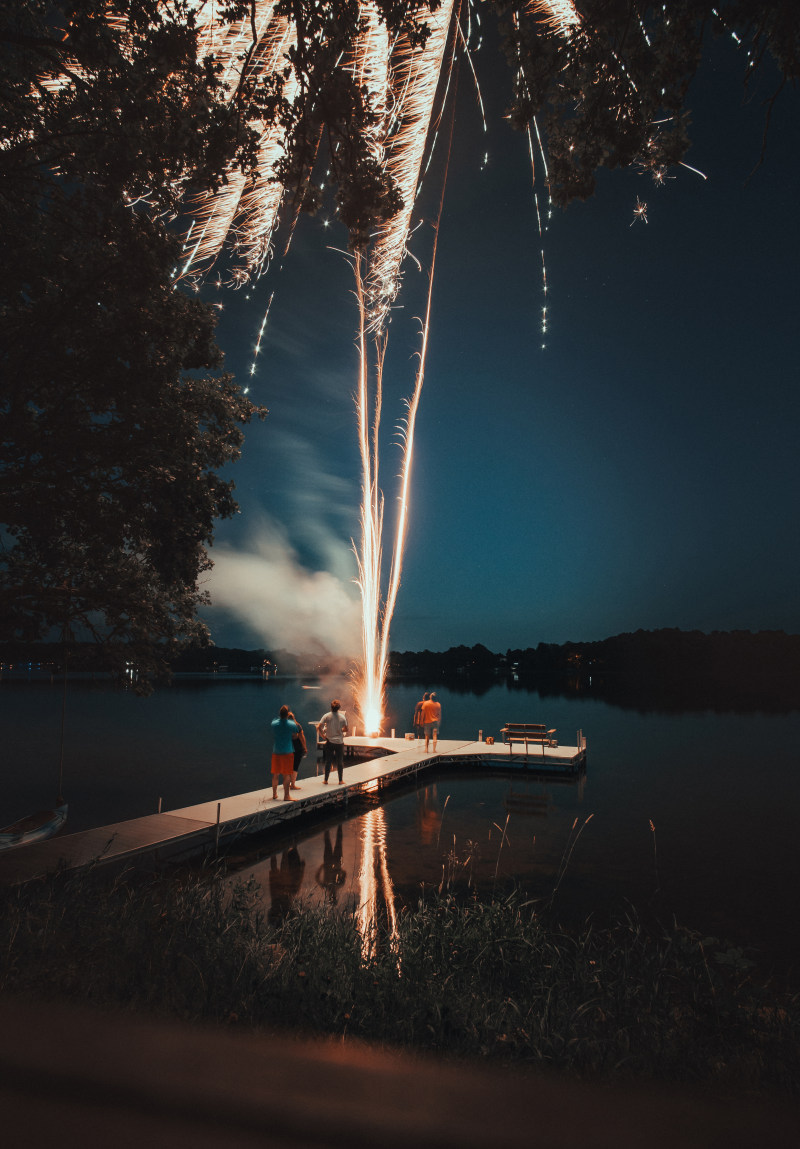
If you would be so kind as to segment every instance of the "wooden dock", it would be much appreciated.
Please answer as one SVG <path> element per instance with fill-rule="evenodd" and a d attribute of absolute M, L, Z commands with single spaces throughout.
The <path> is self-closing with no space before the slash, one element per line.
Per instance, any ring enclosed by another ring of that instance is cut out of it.
<path fill-rule="evenodd" d="M 306 759 L 291 801 L 273 800 L 271 783 L 263 789 L 117 823 L 0 852 L 0 883 L 8 885 L 39 878 L 61 869 L 71 869 L 123 860 L 151 851 L 178 845 L 216 846 L 223 838 L 270 829 L 347 805 L 352 798 L 379 793 L 399 781 L 417 776 L 421 772 L 450 765 L 477 765 L 507 769 L 533 770 L 558 775 L 576 773 L 586 761 L 585 739 L 580 746 L 531 746 L 527 753 L 521 747 L 475 741 L 439 740 L 436 754 L 425 752 L 424 742 L 395 738 L 347 737 L 345 750 L 350 756 L 377 755 L 350 765 L 345 757 L 344 782 L 339 785 L 335 769 L 328 785 L 324 784 L 322 766 L 316 761 L 317 774 L 308 774 L 309 765 L 316 765 L 313 755 Z"/>

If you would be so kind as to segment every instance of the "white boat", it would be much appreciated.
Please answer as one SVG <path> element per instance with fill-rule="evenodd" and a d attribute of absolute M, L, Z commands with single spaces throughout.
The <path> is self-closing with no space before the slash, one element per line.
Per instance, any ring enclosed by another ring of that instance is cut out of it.
<path fill-rule="evenodd" d="M 50 838 L 61 830 L 67 820 L 68 805 L 64 803 L 52 809 L 39 811 L 21 819 L 10 825 L 0 829 L 0 850 L 11 848 Z"/>

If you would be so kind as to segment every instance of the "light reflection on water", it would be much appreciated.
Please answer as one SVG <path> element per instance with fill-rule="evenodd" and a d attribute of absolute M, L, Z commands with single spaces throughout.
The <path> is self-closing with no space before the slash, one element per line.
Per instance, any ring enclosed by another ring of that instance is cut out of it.
<path fill-rule="evenodd" d="M 375 949 L 381 918 L 385 914 L 388 934 L 393 940 L 397 935 L 397 927 L 394 892 L 387 864 L 387 846 L 385 810 L 378 806 L 363 814 L 361 831 L 362 837 L 358 884 L 359 901 L 357 915 L 365 956 L 370 956 Z"/>
<path fill-rule="evenodd" d="M 353 914 L 362 937 L 365 956 L 372 954 L 381 933 L 393 939 L 397 934 L 397 914 L 394 889 L 388 866 L 386 814 L 383 807 L 377 806 L 354 818 L 329 827 L 303 839 L 296 838 L 276 851 L 254 861 L 238 863 L 238 878 L 255 880 L 268 900 L 268 919 L 274 923 L 281 922 L 297 903 L 330 905 Z"/>
<path fill-rule="evenodd" d="M 296 901 L 337 906 L 355 916 L 369 952 L 380 930 L 396 936 L 398 905 L 414 906 L 425 889 L 457 894 L 472 893 L 483 896 L 507 891 L 513 884 L 526 887 L 540 900 L 552 895 L 576 843 L 575 823 L 588 820 L 571 814 L 583 797 L 584 778 L 554 779 L 541 775 L 490 777 L 464 770 L 451 772 L 410 792 L 385 794 L 381 804 L 303 834 L 291 833 L 284 841 L 247 855 L 240 840 L 228 862 L 241 879 L 254 878 L 270 901 L 270 919 L 279 921 Z M 553 797 L 558 790 L 569 791 L 569 799 Z"/>
<path fill-rule="evenodd" d="M 800 936 L 796 915 L 786 910 L 794 904 L 798 856 L 789 840 L 776 849 L 781 863 L 772 871 L 749 811 L 741 810 L 740 819 L 754 828 L 749 841 L 734 843 L 741 826 L 721 826 L 718 838 L 703 828 L 703 819 L 679 793 L 675 801 L 684 804 L 681 818 L 666 810 L 658 823 L 647 817 L 626 826 L 608 816 L 608 804 L 593 786 L 591 759 L 586 778 L 571 785 L 541 776 L 487 776 L 455 772 L 440 775 L 412 792 L 386 794 L 383 805 L 293 840 L 307 867 L 298 896 L 315 902 L 332 901 L 357 916 L 368 949 L 374 942 L 375 923 L 393 931 L 401 906 L 415 906 L 424 890 L 442 890 L 463 897 L 504 897 L 514 888 L 539 908 L 551 904 L 558 919 L 576 925 L 591 917 L 601 925 L 609 916 L 634 909 L 668 923 L 675 917 L 680 924 L 754 949 L 770 964 L 792 967 Z M 325 858 L 332 842 L 341 842 L 335 889 L 314 875 L 327 872 Z M 252 872 L 259 881 L 271 861 L 264 857 L 254 863 L 242 857 L 239 872 L 243 878 Z"/>

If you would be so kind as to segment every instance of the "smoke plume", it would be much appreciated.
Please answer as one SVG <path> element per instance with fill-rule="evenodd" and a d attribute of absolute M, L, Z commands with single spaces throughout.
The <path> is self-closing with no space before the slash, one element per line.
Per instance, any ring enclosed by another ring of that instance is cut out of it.
<path fill-rule="evenodd" d="M 281 525 L 263 519 L 245 549 L 237 549 L 227 544 L 215 546 L 212 552 L 214 565 L 205 588 L 210 592 L 213 605 L 252 630 L 264 646 L 298 652 L 305 651 L 345 658 L 355 657 L 359 651 L 361 614 L 357 588 L 340 574 L 325 570 L 312 570 L 302 564 Z M 339 540 L 328 538 L 326 548 L 329 565 L 339 572 L 355 569 L 352 552 Z"/>

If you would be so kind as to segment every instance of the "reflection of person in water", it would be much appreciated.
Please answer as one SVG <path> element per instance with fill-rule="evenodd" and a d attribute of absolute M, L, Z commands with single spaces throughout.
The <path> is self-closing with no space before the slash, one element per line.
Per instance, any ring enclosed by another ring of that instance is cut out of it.
<path fill-rule="evenodd" d="M 269 881 L 271 902 L 268 918 L 271 923 L 280 923 L 288 914 L 292 903 L 297 896 L 302 885 L 305 863 L 300 857 L 296 847 L 292 846 L 289 850 L 283 852 L 279 868 L 277 855 L 273 854 L 270 859 Z"/>
<path fill-rule="evenodd" d="M 324 891 L 326 900 L 335 905 L 338 899 L 338 888 L 344 884 L 346 877 L 346 873 L 342 867 L 343 850 L 342 835 L 342 824 L 337 827 L 335 847 L 331 842 L 330 831 L 326 829 L 324 833 L 324 846 L 323 861 L 316 873 L 316 880 L 318 884 Z"/>
<path fill-rule="evenodd" d="M 421 845 L 432 845 L 438 838 L 441 831 L 442 817 L 442 812 L 439 807 L 437 789 L 436 785 L 424 787 L 417 797 L 417 815 L 418 829 Z"/>

